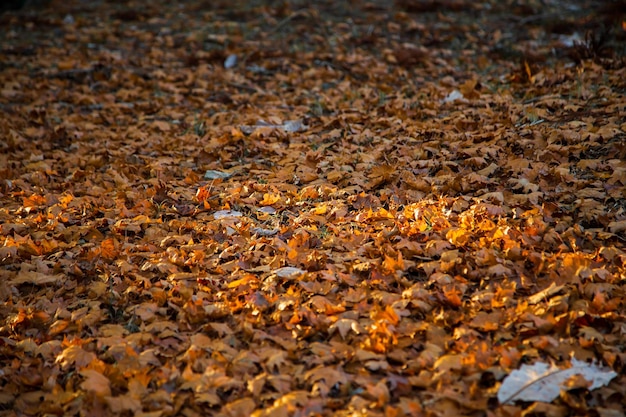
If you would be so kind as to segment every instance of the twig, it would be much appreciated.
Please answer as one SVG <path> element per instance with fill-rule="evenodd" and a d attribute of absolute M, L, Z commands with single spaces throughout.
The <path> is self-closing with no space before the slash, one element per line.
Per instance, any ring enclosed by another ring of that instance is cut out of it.
<path fill-rule="evenodd" d="M 249 86 L 242 84 L 231 82 L 227 82 L 227 85 L 237 88 L 242 89 L 253 92 L 260 93 L 261 91 L 257 88 Z"/>
<path fill-rule="evenodd" d="M 299 10 L 292 13 L 281 21 L 273 28 L 267 32 L 266 33 L 267 36 L 271 35 L 281 30 L 283 26 L 284 26 L 292 20 L 296 18 L 296 17 L 305 16 L 306 14 L 303 10 Z"/>

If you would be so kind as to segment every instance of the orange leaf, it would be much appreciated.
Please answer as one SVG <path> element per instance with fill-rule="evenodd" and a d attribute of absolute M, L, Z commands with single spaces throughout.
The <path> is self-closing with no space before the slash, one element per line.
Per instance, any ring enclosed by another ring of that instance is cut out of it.
<path fill-rule="evenodd" d="M 23 206 L 28 209 L 30 209 L 38 207 L 43 205 L 47 202 L 46 201 L 44 197 L 36 194 L 33 194 L 32 196 L 24 198 L 23 201 Z"/>
<path fill-rule="evenodd" d="M 460 307 L 462 304 L 461 295 L 462 295 L 461 291 L 454 287 L 449 287 L 451 288 L 445 289 L 443 293 L 446 300 L 449 304 L 455 307 Z"/>
<path fill-rule="evenodd" d="M 279 194 L 265 193 L 264 196 L 263 200 L 258 203 L 265 206 L 276 204 L 281 199 L 281 195 Z"/>
<path fill-rule="evenodd" d="M 106 260 L 112 261 L 118 256 L 119 252 L 117 249 L 117 242 L 113 238 L 109 238 L 102 241 L 99 248 L 100 254 L 101 257 Z"/>
<path fill-rule="evenodd" d="M 197 189 L 196 193 L 196 197 L 197 201 L 202 202 L 206 201 L 210 196 L 210 188 L 206 186 L 202 186 Z"/>

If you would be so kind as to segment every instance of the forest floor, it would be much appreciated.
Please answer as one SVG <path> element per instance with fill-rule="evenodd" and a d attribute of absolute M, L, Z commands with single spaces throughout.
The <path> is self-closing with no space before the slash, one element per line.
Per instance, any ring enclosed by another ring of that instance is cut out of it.
<path fill-rule="evenodd" d="M 4 12 L 0 17 L 0 415 L 257 416 L 624 416 L 626 400 L 626 23 L 623 1 L 318 1 L 200 1 L 175 2 L 51 0 Z"/>

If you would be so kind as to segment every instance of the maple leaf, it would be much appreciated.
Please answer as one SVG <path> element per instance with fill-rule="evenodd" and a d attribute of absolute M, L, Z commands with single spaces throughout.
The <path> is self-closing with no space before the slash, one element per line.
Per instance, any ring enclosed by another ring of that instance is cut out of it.
<path fill-rule="evenodd" d="M 91 363 L 96 359 L 96 355 L 94 353 L 86 351 L 79 345 L 71 345 L 65 349 L 57 356 L 56 361 L 58 364 L 59 362 L 64 369 L 74 364 L 77 368 L 81 368 L 85 367 Z"/>
<path fill-rule="evenodd" d="M 356 334 L 360 334 L 364 332 L 364 328 L 355 320 L 351 319 L 342 318 L 333 323 L 329 328 L 329 334 L 332 335 L 337 330 L 344 340 L 350 331 Z"/>

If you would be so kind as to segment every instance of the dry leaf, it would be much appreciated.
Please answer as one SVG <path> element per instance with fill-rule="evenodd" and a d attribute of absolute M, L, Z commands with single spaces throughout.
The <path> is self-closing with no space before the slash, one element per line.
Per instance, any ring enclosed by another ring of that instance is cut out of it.
<path fill-rule="evenodd" d="M 553 364 L 537 362 L 533 365 L 524 365 L 518 370 L 514 371 L 504 379 L 498 391 L 498 399 L 501 404 L 513 403 L 517 401 L 537 401 L 549 403 L 558 397 L 561 390 L 566 389 L 565 382 L 574 375 L 582 375 L 589 383 L 589 391 L 593 390 L 608 384 L 617 374 L 610 369 L 602 368 L 595 364 L 577 360 L 573 358 L 571 362 L 571 367 L 562 369 Z"/>
<path fill-rule="evenodd" d="M 92 392 L 96 395 L 103 398 L 111 395 L 110 380 L 105 376 L 98 371 L 89 369 L 79 371 L 80 375 L 86 378 L 81 384 L 81 388 L 89 392 Z"/>

